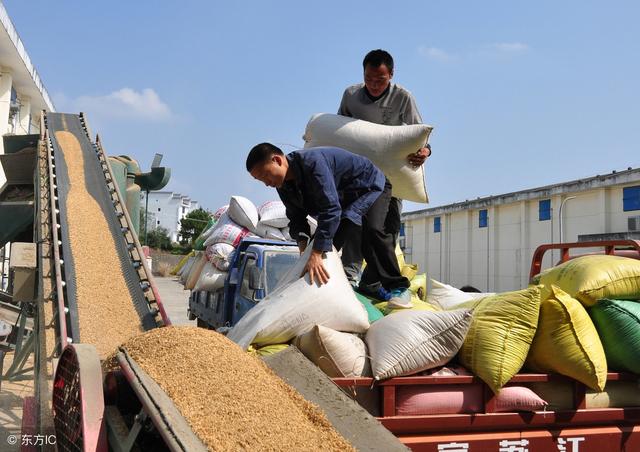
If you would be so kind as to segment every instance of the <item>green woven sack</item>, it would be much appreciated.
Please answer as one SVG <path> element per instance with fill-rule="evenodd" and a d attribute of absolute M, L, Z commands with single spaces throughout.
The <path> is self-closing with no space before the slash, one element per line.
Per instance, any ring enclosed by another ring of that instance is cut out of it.
<path fill-rule="evenodd" d="M 384 317 L 383 313 L 375 307 L 372 303 L 370 299 L 359 293 L 354 291 L 357 298 L 365 308 L 367 312 L 368 318 L 370 324 Z"/>
<path fill-rule="evenodd" d="M 590 308 L 589 312 L 595 325 L 603 345 L 608 364 L 611 369 L 640 373 L 640 301 L 600 299 L 597 304 Z"/>

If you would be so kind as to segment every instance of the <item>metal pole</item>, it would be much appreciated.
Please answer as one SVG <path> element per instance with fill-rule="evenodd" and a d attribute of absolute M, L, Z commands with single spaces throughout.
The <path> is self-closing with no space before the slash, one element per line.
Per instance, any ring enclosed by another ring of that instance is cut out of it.
<path fill-rule="evenodd" d="M 491 291 L 490 290 L 489 286 L 490 280 L 490 243 L 489 226 L 489 222 L 488 211 L 487 212 L 487 223 L 486 227 L 487 231 L 487 279 L 486 283 L 487 285 L 487 292 Z"/>
<path fill-rule="evenodd" d="M 562 200 L 560 205 L 559 212 L 559 243 L 563 243 L 563 208 L 565 203 L 570 200 L 576 198 L 576 196 L 571 196 Z"/>
<path fill-rule="evenodd" d="M 148 221 L 148 200 L 149 192 L 147 189 L 146 193 L 145 202 L 145 215 L 144 236 L 144 241 L 145 245 L 148 245 L 147 237 Z"/>

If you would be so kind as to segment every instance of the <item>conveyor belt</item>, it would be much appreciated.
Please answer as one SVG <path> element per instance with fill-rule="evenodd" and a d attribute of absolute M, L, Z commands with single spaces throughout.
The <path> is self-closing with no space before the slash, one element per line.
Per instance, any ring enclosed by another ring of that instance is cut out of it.
<path fill-rule="evenodd" d="M 84 159 L 84 174 L 86 190 L 99 206 L 102 211 L 117 249 L 117 254 L 121 264 L 120 269 L 125 279 L 129 294 L 143 328 L 147 330 L 169 322 L 156 295 L 153 290 L 150 272 L 147 268 L 135 233 L 130 228 L 131 222 L 121 202 L 119 191 L 113 182 L 110 167 L 98 140 L 91 142 L 83 114 L 46 113 L 44 121 L 46 128 L 44 136 L 50 151 L 50 166 L 51 190 L 54 194 L 52 218 L 56 224 L 58 253 L 55 271 L 57 278 L 58 323 L 63 325 L 57 329 L 58 334 L 66 337 L 60 339 L 60 347 L 64 347 L 64 341 L 77 343 L 81 341 L 78 316 L 76 276 L 69 232 L 66 206 L 70 187 L 68 170 L 61 147 L 56 139 L 56 132 L 65 131 L 73 134 L 80 144 Z M 84 245 L 76 243 L 77 248 Z"/>

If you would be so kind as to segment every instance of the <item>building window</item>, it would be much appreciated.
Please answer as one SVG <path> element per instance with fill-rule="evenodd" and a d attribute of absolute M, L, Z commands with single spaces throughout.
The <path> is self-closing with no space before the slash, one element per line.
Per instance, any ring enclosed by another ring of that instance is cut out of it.
<path fill-rule="evenodd" d="M 405 223 L 403 222 L 401 222 L 400 227 L 399 236 L 405 236 Z"/>
<path fill-rule="evenodd" d="M 186 210 L 186 208 L 184 207 L 182 207 L 182 214 L 185 214 Z"/>
<path fill-rule="evenodd" d="M 433 232 L 436 233 L 440 233 L 441 231 L 441 217 L 437 216 L 439 217 L 434 217 Z"/>
<path fill-rule="evenodd" d="M 161 212 L 161 208 L 156 209 L 159 211 L 157 212 Z"/>
<path fill-rule="evenodd" d="M 539 202 L 539 221 L 543 221 L 550 220 L 551 218 L 551 200 L 542 200 L 540 201 Z"/>
<path fill-rule="evenodd" d="M 487 227 L 488 223 L 488 211 L 485 209 L 479 211 L 479 228 L 483 228 Z"/>
<path fill-rule="evenodd" d="M 640 186 L 624 187 L 623 190 L 623 211 L 633 211 L 640 210 Z"/>

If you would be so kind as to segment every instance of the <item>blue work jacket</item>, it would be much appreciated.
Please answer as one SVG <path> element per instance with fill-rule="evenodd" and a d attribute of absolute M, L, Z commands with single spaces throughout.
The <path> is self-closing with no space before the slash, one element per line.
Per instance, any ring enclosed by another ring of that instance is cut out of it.
<path fill-rule="evenodd" d="M 308 214 L 317 220 L 318 224 L 315 234 L 314 249 L 321 251 L 331 251 L 334 236 L 342 219 L 347 219 L 356 224 L 361 226 L 363 216 L 380 195 L 384 188 L 386 179 L 382 171 L 367 158 L 336 147 L 316 147 L 292 152 L 286 156 L 294 179 L 286 181 L 278 190 L 279 195 L 286 208 L 286 214 L 289 219 L 290 235 L 297 242 L 301 233 L 310 235 L 309 225 L 306 218 Z"/>

